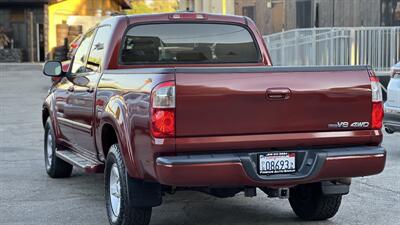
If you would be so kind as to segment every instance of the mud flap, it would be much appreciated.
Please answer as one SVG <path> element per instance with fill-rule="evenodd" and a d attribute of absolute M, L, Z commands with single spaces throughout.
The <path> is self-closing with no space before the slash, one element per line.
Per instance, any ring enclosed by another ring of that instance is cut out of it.
<path fill-rule="evenodd" d="M 162 197 L 161 186 L 159 183 L 149 182 L 144 181 L 139 179 L 132 178 L 128 176 L 127 177 L 129 204 L 130 207 L 155 207 L 161 205 L 162 201 Z"/>
<path fill-rule="evenodd" d="M 345 195 L 349 193 L 350 186 L 349 184 L 345 184 L 338 182 L 327 181 L 323 181 L 322 183 L 321 181 L 321 191 L 323 195 Z"/>

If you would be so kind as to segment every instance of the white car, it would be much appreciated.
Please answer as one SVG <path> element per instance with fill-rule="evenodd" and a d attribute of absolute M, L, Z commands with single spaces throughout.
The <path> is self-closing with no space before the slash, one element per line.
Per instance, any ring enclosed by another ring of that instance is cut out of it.
<path fill-rule="evenodd" d="M 384 123 L 385 129 L 388 133 L 400 132 L 400 62 L 393 66 L 393 67 L 391 71 L 391 79 L 388 86 L 387 91 L 387 100 L 384 107 L 385 111 Z"/>

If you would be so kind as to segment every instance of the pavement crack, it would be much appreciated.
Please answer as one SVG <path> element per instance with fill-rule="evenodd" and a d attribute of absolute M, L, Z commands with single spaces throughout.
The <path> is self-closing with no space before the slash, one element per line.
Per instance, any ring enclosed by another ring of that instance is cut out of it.
<path fill-rule="evenodd" d="M 393 190 L 389 188 L 387 188 L 380 186 L 372 184 L 366 183 L 368 182 L 359 181 L 360 184 L 373 188 L 379 189 L 380 190 L 387 191 L 392 193 L 399 194 L 400 196 L 400 191 Z"/>

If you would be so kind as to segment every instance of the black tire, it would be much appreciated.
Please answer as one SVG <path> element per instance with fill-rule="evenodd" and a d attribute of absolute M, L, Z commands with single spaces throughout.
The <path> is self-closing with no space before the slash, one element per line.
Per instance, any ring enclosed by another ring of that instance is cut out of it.
<path fill-rule="evenodd" d="M 321 220 L 325 220 L 331 218 L 336 215 L 339 209 L 342 199 L 342 195 L 323 195 L 321 191 L 320 183 L 312 183 L 314 184 L 299 185 L 291 189 L 290 190 L 290 194 L 289 201 L 292 208 L 296 215 L 302 219 L 316 221 Z"/>
<path fill-rule="evenodd" d="M 56 147 L 56 141 L 54 132 L 50 118 L 46 121 L 45 127 L 44 138 L 44 149 L 45 165 L 46 171 L 49 176 L 53 178 L 61 178 L 70 177 L 72 172 L 73 166 L 59 158 L 55 155 Z M 51 137 L 50 144 L 48 143 L 49 137 Z M 51 158 L 48 157 L 49 153 L 51 153 Z"/>
<path fill-rule="evenodd" d="M 385 127 L 385 131 L 389 134 L 393 134 L 395 132 L 393 130 L 387 127 Z"/>
<path fill-rule="evenodd" d="M 138 207 L 129 207 L 127 178 L 128 179 L 121 153 L 118 144 L 115 144 L 110 147 L 107 157 L 105 169 L 105 193 L 107 213 L 109 222 L 112 225 L 148 225 L 150 222 L 152 211 L 151 207 L 146 208 Z M 110 176 L 114 167 L 115 165 L 119 174 L 119 185 L 120 189 L 118 193 L 120 197 L 120 202 L 119 213 L 115 214 L 112 207 L 110 191 Z"/>

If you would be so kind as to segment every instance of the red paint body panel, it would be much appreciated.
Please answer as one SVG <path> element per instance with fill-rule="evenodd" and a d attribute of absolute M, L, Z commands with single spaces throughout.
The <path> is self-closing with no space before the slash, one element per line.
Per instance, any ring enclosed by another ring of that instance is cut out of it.
<path fill-rule="evenodd" d="M 128 173 L 132 176 L 149 179 L 156 177 L 153 161 L 155 156 L 162 153 L 175 151 L 175 139 L 165 139 L 161 143 L 152 138 L 149 132 L 149 113 L 150 93 L 153 88 L 161 82 L 174 79 L 174 75 L 166 73 L 151 73 L 141 70 L 116 70 L 114 71 L 105 71 L 99 83 L 96 96 L 97 102 L 102 104 L 96 105 L 96 111 L 98 114 L 95 125 L 96 133 L 96 143 L 99 148 L 100 158 L 105 158 L 107 149 L 102 149 L 102 141 L 101 136 L 102 130 L 105 124 L 111 124 L 117 132 L 127 168 Z"/>
<path fill-rule="evenodd" d="M 177 22 L 169 19 L 170 14 L 159 15 L 117 16 L 106 20 L 98 25 L 111 25 L 111 42 L 107 42 L 102 73 L 88 78 L 94 89 L 93 93 L 86 92 L 87 86 L 74 85 L 78 94 L 74 94 L 67 90 L 73 85 L 73 79 L 64 78 L 55 84 L 44 104 L 44 116 L 48 112 L 53 122 L 58 143 L 68 148 L 88 154 L 100 162 L 104 162 L 108 149 L 103 148 L 105 141 L 102 135 L 106 127 L 111 127 L 115 132 L 121 149 L 128 174 L 132 177 L 159 182 L 170 185 L 197 186 L 207 185 L 218 186 L 281 186 L 342 177 L 360 176 L 378 173 L 383 169 L 385 155 L 362 158 L 354 157 L 327 160 L 317 176 L 295 182 L 281 181 L 273 183 L 254 181 L 245 172 L 241 163 L 208 163 L 200 165 L 158 165 L 156 161 L 158 157 L 188 154 L 234 152 L 261 151 L 320 147 L 379 146 L 382 140 L 382 132 L 368 127 L 339 129 L 329 128 L 328 124 L 340 121 L 370 121 L 371 101 L 371 88 L 367 70 L 337 71 L 238 72 L 233 70 L 248 67 L 268 67 L 272 66 L 265 43 L 252 21 L 246 21 L 243 17 L 231 16 L 207 15 L 208 19 L 191 21 L 201 23 L 226 23 L 247 26 L 254 35 L 260 49 L 261 63 L 211 64 L 121 65 L 118 60 L 122 41 L 127 29 L 138 24 L 167 23 Z M 151 136 L 149 124 L 151 90 L 157 85 L 166 81 L 174 81 L 176 85 L 176 137 L 160 139 Z M 212 68 L 223 67 L 230 68 L 234 72 L 196 73 L 190 71 L 193 67 Z M 271 100 L 276 93 L 290 93 L 286 100 Z M 351 164 L 361 165 L 355 169 L 350 168 Z M 189 72 L 178 72 L 179 68 L 189 70 Z"/>
<path fill-rule="evenodd" d="M 378 145 L 382 140 L 382 135 L 381 131 L 367 130 L 361 130 L 359 131 L 346 131 L 324 132 L 289 133 L 275 134 L 244 135 L 222 136 L 192 137 L 182 137 L 176 138 L 176 150 L 179 152 L 191 152 L 208 151 L 212 149 L 214 151 L 223 151 L 227 149 L 236 150 L 248 150 L 259 149 L 280 148 L 282 149 L 287 148 L 315 146 L 352 146 L 368 144 L 373 145 Z"/>
<path fill-rule="evenodd" d="M 176 74 L 177 113 L 176 132 L 178 137 L 192 136 L 233 135 L 275 133 L 310 132 L 333 131 L 327 124 L 334 124 L 340 121 L 347 121 L 351 123 L 359 121 L 370 122 L 371 98 L 369 77 L 367 71 L 332 71 L 330 72 L 278 72 L 256 73 L 208 73 Z M 288 99 L 276 100 L 266 98 L 266 91 L 272 88 L 286 88 L 291 91 L 291 95 Z"/>

